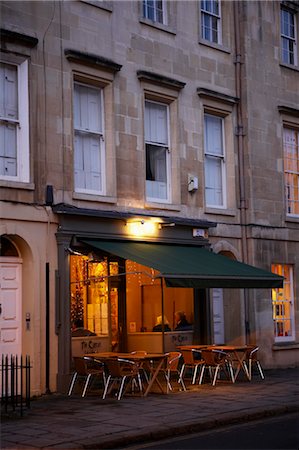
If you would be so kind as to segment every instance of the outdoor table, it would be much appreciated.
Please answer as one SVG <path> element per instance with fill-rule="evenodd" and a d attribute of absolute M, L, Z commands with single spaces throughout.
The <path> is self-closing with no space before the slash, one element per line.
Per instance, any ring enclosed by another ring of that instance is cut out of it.
<path fill-rule="evenodd" d="M 162 368 L 163 364 L 167 358 L 167 355 L 159 353 L 137 354 L 118 352 L 102 352 L 100 353 L 94 353 L 84 355 L 90 357 L 96 359 L 102 360 L 114 358 L 120 358 L 129 360 L 137 362 L 142 362 L 149 361 L 147 362 L 156 361 L 156 367 L 153 367 L 150 363 L 151 371 L 151 377 L 149 381 L 148 385 L 144 393 L 145 398 L 151 390 L 155 382 L 158 385 L 162 393 L 165 393 L 163 387 L 157 377 L 159 372 Z"/>
<path fill-rule="evenodd" d="M 210 349 L 219 350 L 227 353 L 233 356 L 234 360 L 237 361 L 237 367 L 235 372 L 234 379 L 235 381 L 242 368 L 248 380 L 250 380 L 249 374 L 246 366 L 243 364 L 245 360 L 248 347 L 247 345 L 216 345 L 212 345 L 206 348 Z"/>

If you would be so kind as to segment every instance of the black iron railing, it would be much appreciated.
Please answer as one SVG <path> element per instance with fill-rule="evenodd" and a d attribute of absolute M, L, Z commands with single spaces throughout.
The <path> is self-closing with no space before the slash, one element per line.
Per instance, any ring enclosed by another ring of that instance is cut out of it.
<path fill-rule="evenodd" d="M 19 412 L 22 417 L 25 408 L 30 408 L 30 379 L 31 373 L 30 356 L 26 355 L 26 357 L 12 355 L 8 356 L 2 355 L 1 366 L 0 368 L 1 372 L 1 414 L 3 413 L 7 414 L 11 412 Z"/>

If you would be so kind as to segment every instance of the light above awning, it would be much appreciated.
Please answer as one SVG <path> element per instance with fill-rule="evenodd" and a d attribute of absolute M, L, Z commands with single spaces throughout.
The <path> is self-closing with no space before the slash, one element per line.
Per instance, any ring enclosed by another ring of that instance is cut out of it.
<path fill-rule="evenodd" d="M 117 256 L 155 269 L 160 272 L 159 276 L 164 278 L 167 286 L 172 287 L 210 288 L 214 287 L 227 288 L 275 288 L 282 287 L 284 278 L 275 274 L 228 258 L 228 257 L 216 254 L 204 248 L 193 246 L 153 243 L 146 243 L 127 241 L 109 241 L 90 239 L 79 239 L 84 243 L 94 248 Z"/>

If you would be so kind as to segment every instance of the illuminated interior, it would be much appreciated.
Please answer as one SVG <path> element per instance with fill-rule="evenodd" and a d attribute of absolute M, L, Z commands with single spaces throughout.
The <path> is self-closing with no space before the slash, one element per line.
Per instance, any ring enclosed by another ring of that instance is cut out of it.
<path fill-rule="evenodd" d="M 283 288 L 272 289 L 273 318 L 274 324 L 274 333 L 276 340 L 284 340 L 288 339 L 292 337 L 293 331 L 292 327 L 293 317 L 293 307 L 292 298 L 293 294 L 292 279 L 292 267 L 288 265 L 274 264 L 272 266 L 272 272 L 285 277 L 284 284 Z"/>
<path fill-rule="evenodd" d="M 121 275 L 118 262 L 108 262 L 107 258 L 97 258 L 93 260 L 88 256 L 70 255 L 71 324 L 72 328 L 78 319 L 83 321 L 83 327 L 98 336 L 110 336 L 112 348 L 116 348 L 118 340 L 119 321 L 124 320 L 128 334 L 152 332 L 158 317 L 162 315 L 162 294 L 163 302 L 165 323 L 169 325 L 170 330 L 175 330 L 176 324 L 175 313 L 183 310 L 189 323 L 193 324 L 194 315 L 193 306 L 193 288 L 167 288 L 163 280 L 163 295 L 161 278 L 158 277 L 158 272 L 153 269 L 129 260 L 125 263 L 125 274 Z M 118 281 L 124 275 L 126 289 L 125 296 L 120 296 Z M 120 306 L 121 298 L 126 300 L 126 316 L 120 319 Z"/>

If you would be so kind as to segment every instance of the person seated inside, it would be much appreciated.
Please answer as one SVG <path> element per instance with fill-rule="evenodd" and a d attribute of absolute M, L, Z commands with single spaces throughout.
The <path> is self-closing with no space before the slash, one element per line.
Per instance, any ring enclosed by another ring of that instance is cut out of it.
<path fill-rule="evenodd" d="M 162 316 L 158 316 L 156 321 L 156 325 L 153 327 L 153 331 L 156 332 L 162 332 Z M 169 322 L 166 317 L 165 315 L 164 318 L 164 332 L 168 332 L 172 330 L 171 329 L 169 326 Z"/>
<path fill-rule="evenodd" d="M 76 319 L 74 322 L 74 327 L 72 330 L 72 337 L 77 337 L 92 336 L 96 336 L 96 333 L 84 328 L 84 324 L 82 319 Z"/>
<path fill-rule="evenodd" d="M 193 328 L 192 324 L 191 324 L 187 321 L 185 313 L 183 311 L 179 311 L 175 313 L 176 326 L 174 330 L 177 331 L 185 331 L 192 330 Z"/>

